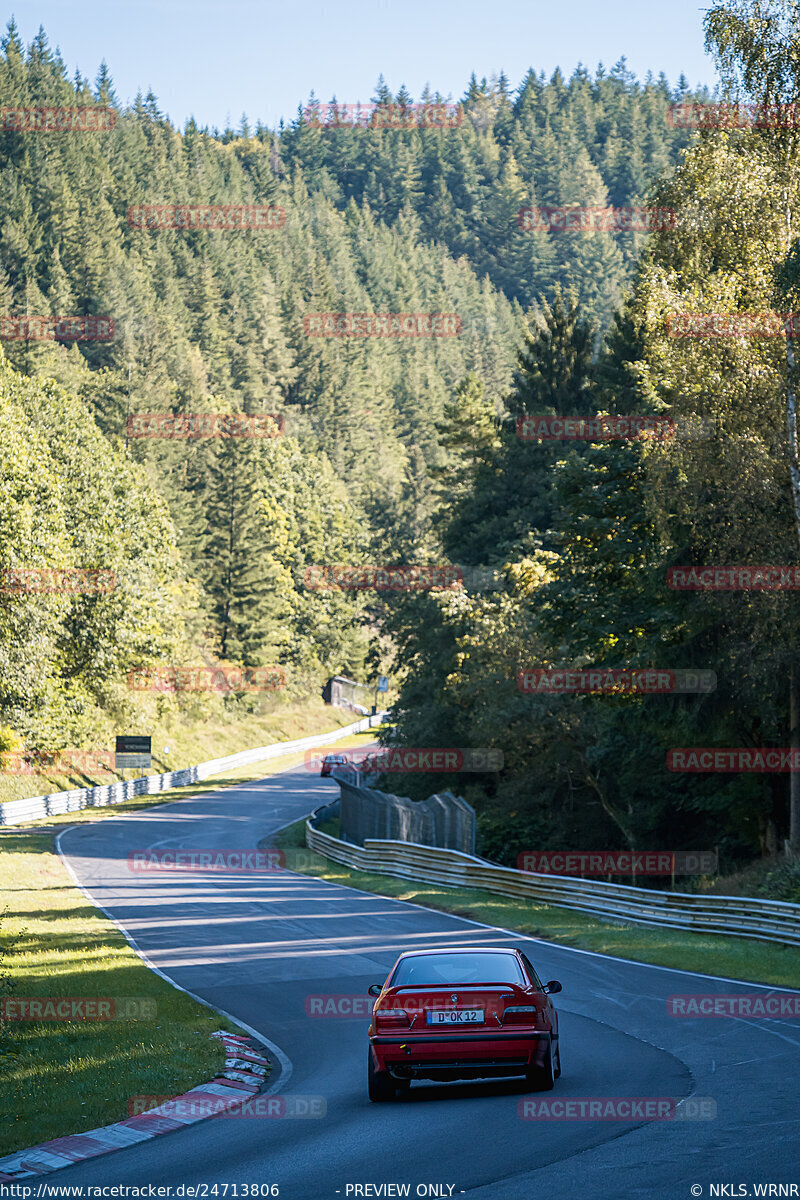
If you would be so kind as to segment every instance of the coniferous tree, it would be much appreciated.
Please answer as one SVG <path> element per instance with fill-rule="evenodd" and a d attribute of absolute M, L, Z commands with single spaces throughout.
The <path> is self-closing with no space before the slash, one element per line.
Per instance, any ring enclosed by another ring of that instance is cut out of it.
<path fill-rule="evenodd" d="M 266 478 L 258 445 L 251 441 L 223 436 L 211 467 L 204 506 L 207 531 L 204 548 L 204 568 L 213 621 L 221 658 L 249 665 L 264 665 L 273 653 L 280 623 L 287 613 L 291 577 L 271 553 L 275 540 L 280 541 L 279 510 L 264 507 L 267 496 Z"/>

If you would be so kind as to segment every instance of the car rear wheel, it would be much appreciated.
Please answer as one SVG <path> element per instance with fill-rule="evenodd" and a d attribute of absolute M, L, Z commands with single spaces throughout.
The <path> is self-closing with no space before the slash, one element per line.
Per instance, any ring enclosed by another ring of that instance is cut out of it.
<path fill-rule="evenodd" d="M 548 1042 L 545 1053 L 543 1065 L 531 1068 L 526 1073 L 526 1083 L 531 1090 L 542 1091 L 553 1090 L 555 1079 L 552 1044 Z"/>
<path fill-rule="evenodd" d="M 370 1102 L 384 1102 L 394 1100 L 396 1093 L 396 1085 L 389 1072 L 377 1070 L 375 1066 L 371 1049 L 368 1053 L 368 1091 Z"/>

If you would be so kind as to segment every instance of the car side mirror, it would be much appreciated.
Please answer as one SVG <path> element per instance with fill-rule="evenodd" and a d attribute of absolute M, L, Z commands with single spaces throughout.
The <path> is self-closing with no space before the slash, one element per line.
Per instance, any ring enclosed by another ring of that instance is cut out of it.
<path fill-rule="evenodd" d="M 560 982 L 556 980 L 552 980 L 545 984 L 543 991 L 547 994 L 554 994 L 559 993 L 563 990 Z"/>
<path fill-rule="evenodd" d="M 376 997 L 380 996 L 383 989 L 381 984 L 371 984 L 368 989 L 368 995 Z"/>

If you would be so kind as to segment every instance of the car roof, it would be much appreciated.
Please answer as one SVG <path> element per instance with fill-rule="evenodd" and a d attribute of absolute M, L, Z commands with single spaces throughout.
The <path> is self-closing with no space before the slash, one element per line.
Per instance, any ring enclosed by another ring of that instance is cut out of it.
<path fill-rule="evenodd" d="M 518 952 L 514 947 L 469 947 L 458 946 L 454 947 L 442 947 L 431 949 L 412 950 L 404 952 L 400 955 L 401 959 L 420 956 L 437 955 L 467 954 L 471 955 L 489 953 L 495 954 L 499 953 L 517 956 Z"/>

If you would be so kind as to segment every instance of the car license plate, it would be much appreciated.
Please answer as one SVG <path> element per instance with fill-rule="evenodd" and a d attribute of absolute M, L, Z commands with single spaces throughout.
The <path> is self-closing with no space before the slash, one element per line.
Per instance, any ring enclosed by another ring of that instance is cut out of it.
<path fill-rule="evenodd" d="M 457 1025 L 482 1023 L 484 1019 L 484 1010 L 474 1009 L 463 1009 L 459 1010 L 445 1010 L 427 1011 L 427 1024 Z"/>

